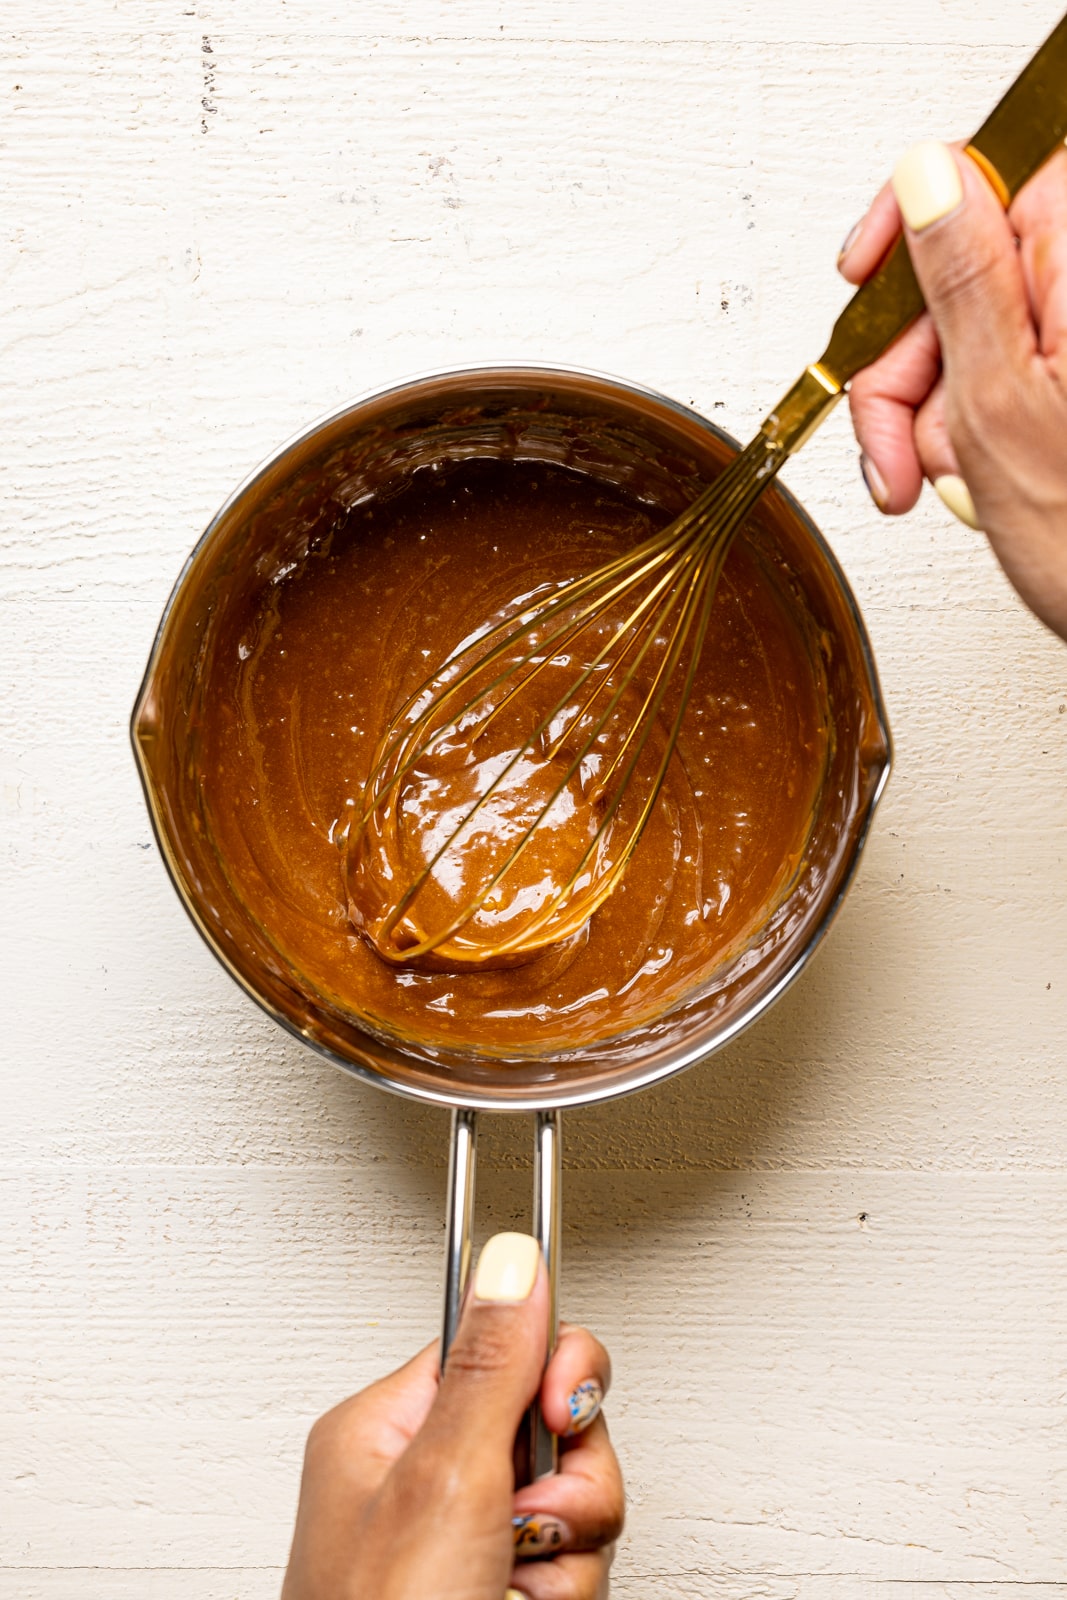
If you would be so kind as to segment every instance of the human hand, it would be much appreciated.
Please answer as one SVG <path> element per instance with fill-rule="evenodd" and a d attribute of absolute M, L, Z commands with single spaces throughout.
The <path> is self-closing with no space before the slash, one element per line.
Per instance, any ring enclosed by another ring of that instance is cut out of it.
<path fill-rule="evenodd" d="M 882 358 L 852 381 L 850 401 L 865 480 L 881 511 L 898 515 L 916 504 L 925 475 L 960 520 L 985 532 L 1000 563 L 1024 601 L 1051 628 L 1067 640 L 1067 152 L 1062 149 L 1024 186 L 1006 214 L 977 166 L 961 152 L 925 143 L 908 152 L 842 251 L 838 267 L 850 282 L 861 283 L 875 270 L 905 219 L 907 243 L 929 310 Z"/>
<path fill-rule="evenodd" d="M 610 1361 L 604 1348 L 584 1329 L 565 1326 L 546 1369 L 548 1281 L 536 1241 L 524 1235 L 501 1234 L 485 1245 L 443 1376 L 439 1376 L 437 1345 L 427 1348 L 404 1367 L 330 1411 L 313 1426 L 307 1444 L 294 1537 L 281 1600 L 506 1600 L 606 1600 L 613 1543 L 622 1529 L 624 1488 L 599 1405 L 610 1381 Z M 544 1419 L 561 1436 L 559 1473 L 515 1492 L 512 1456 L 517 1427 L 539 1387 Z"/>

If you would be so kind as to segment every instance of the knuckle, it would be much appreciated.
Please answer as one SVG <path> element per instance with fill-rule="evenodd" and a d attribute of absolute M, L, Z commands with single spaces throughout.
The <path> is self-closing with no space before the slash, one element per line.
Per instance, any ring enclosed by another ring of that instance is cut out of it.
<path fill-rule="evenodd" d="M 450 1349 L 442 1383 L 444 1387 L 458 1377 L 476 1379 L 481 1376 L 503 1372 L 513 1364 L 515 1352 L 515 1342 L 511 1318 L 500 1314 L 494 1309 L 483 1308 Z"/>
<path fill-rule="evenodd" d="M 567 1373 L 580 1373 L 582 1380 L 595 1377 L 606 1395 L 610 1386 L 612 1374 L 611 1358 L 606 1348 L 596 1336 L 585 1327 L 563 1324 L 560 1331 L 560 1338 L 555 1351 L 550 1359 L 550 1365 L 563 1361 Z"/>
<path fill-rule="evenodd" d="M 861 449 L 880 456 L 887 448 L 892 449 L 900 438 L 910 432 L 913 413 L 913 405 L 899 400 L 887 390 L 884 375 L 875 366 L 859 373 L 850 385 L 849 398 L 853 427 Z"/>
<path fill-rule="evenodd" d="M 876 363 L 862 369 L 851 381 L 848 392 L 850 403 L 853 408 L 867 404 L 880 390 L 880 376 Z"/>
<path fill-rule="evenodd" d="M 321 1416 L 313 1423 L 309 1431 L 305 1447 L 305 1461 L 311 1465 L 331 1456 L 338 1447 L 340 1431 L 339 1408 L 335 1408 Z"/>
<path fill-rule="evenodd" d="M 481 1486 L 471 1468 L 471 1464 L 460 1459 L 454 1452 L 423 1448 L 409 1451 L 404 1458 L 402 1472 L 398 1475 L 403 1484 L 403 1500 L 408 1504 L 433 1504 L 436 1512 L 447 1519 L 456 1506 L 472 1499 L 478 1501 Z"/>
<path fill-rule="evenodd" d="M 304 1450 L 304 1473 L 313 1477 L 322 1476 L 333 1477 L 346 1471 L 352 1457 L 351 1444 L 353 1429 L 350 1409 L 343 1404 L 320 1416 L 310 1427 Z"/>
<path fill-rule="evenodd" d="M 957 242 L 945 239 L 946 248 L 937 252 L 936 258 L 928 262 L 926 273 L 928 293 L 938 300 L 966 309 L 972 306 L 985 306 L 989 281 L 999 267 L 1000 255 L 986 240 L 974 240 L 962 248 Z"/>
<path fill-rule="evenodd" d="M 365 1455 L 367 1414 L 362 1394 L 345 1400 L 319 1417 L 310 1427 L 304 1448 L 304 1469 L 306 1473 L 341 1477 L 350 1475 Z"/>
<path fill-rule="evenodd" d="M 939 393 L 917 412 L 914 425 L 914 443 L 921 463 L 928 476 L 935 476 L 950 469 L 953 457 L 953 451 L 944 408 L 943 394 Z"/>
<path fill-rule="evenodd" d="M 596 1511 L 594 1525 L 590 1530 L 590 1544 L 597 1548 L 613 1545 L 620 1537 L 624 1529 L 626 1506 L 621 1481 L 615 1479 L 605 1489 Z"/>
<path fill-rule="evenodd" d="M 599 1552 L 594 1555 L 570 1556 L 535 1564 L 537 1570 L 526 1570 L 523 1574 L 524 1591 L 528 1591 L 533 1600 L 606 1600 L 607 1567 Z"/>
<path fill-rule="evenodd" d="M 963 458 L 979 451 L 987 453 L 1000 447 L 1018 433 L 1021 418 L 1025 413 L 1025 404 L 1011 375 L 1001 369 L 994 381 L 962 387 L 954 382 L 949 382 L 945 411 L 946 432 Z"/>
<path fill-rule="evenodd" d="M 625 1497 L 620 1483 L 615 1489 L 608 1508 L 608 1512 L 605 1522 L 605 1543 L 613 1546 L 624 1530 L 626 1512 Z"/>
<path fill-rule="evenodd" d="M 869 415 L 872 407 L 877 403 L 881 392 L 880 375 L 874 366 L 863 369 L 852 379 L 848 392 L 850 409 L 853 422 L 857 428 L 861 426 Z"/>
<path fill-rule="evenodd" d="M 600 1551 L 587 1563 L 567 1592 L 567 1600 L 608 1600 L 608 1585 L 609 1573 L 614 1554 L 614 1549 Z"/>
<path fill-rule="evenodd" d="M 622 1477 L 613 1457 L 600 1471 L 595 1486 L 588 1493 L 580 1520 L 580 1546 L 593 1550 L 609 1546 L 619 1539 L 625 1526 L 626 1500 Z"/>

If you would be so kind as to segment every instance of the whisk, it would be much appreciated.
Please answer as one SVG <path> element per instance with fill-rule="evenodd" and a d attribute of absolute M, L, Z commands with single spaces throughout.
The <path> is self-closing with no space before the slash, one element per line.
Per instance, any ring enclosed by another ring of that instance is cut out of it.
<path fill-rule="evenodd" d="M 806 442 L 857 373 L 880 355 L 924 309 L 904 240 L 898 239 L 882 265 L 844 308 L 822 357 L 807 368 L 728 467 L 675 521 L 592 573 L 539 590 L 462 642 L 405 703 L 378 745 L 362 802 L 345 841 L 350 916 L 386 959 L 405 965 L 444 969 L 514 965 L 578 935 L 624 875 L 662 790 L 680 733 L 724 561 L 737 531 L 789 456 Z M 1005 204 L 1067 134 L 1067 18 L 1063 20 L 967 148 Z"/>

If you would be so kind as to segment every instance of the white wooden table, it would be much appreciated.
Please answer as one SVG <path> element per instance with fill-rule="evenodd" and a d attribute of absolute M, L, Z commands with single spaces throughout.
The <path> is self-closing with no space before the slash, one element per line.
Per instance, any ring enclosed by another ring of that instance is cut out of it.
<path fill-rule="evenodd" d="M 308 1422 L 434 1335 L 438 1314 L 446 1119 L 345 1080 L 282 1036 L 217 969 L 180 910 L 152 843 L 127 743 L 126 722 L 158 614 L 185 553 L 233 483 L 290 432 L 368 387 L 435 365 L 516 357 L 590 365 L 650 382 L 742 434 L 815 352 L 843 295 L 833 253 L 896 155 L 917 136 L 968 133 L 1059 14 L 1063 0 L 739 0 L 732 6 L 565 0 L 61 0 L 10 14 L 0 73 L 3 371 L 0 397 L 4 1004 L 0 1200 L 0 1595 L 10 1600 L 259 1600 L 277 1594 Z M 1067 1593 L 1067 653 L 1022 612 L 983 545 L 933 502 L 888 525 L 867 501 L 843 411 L 787 474 L 844 561 L 875 640 L 897 743 L 896 771 L 857 885 L 823 954 L 776 1010 L 732 1049 L 659 1090 L 567 1120 L 565 1314 L 595 1326 L 617 1358 L 609 1415 L 630 1487 L 630 1519 L 613 1593 L 636 1600 L 1029 1600 Z M 483 1147 L 480 1233 L 526 1215 L 527 1128 L 498 1120 Z"/>

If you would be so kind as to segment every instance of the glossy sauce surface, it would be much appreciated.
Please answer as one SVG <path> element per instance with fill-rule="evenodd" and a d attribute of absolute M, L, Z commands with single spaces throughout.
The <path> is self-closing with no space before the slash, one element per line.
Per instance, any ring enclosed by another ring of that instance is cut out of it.
<path fill-rule="evenodd" d="M 537 586 L 589 571 L 664 524 L 663 513 L 574 471 L 539 463 L 478 460 L 415 474 L 398 494 L 361 506 L 226 616 L 213 652 L 201 758 L 202 814 L 249 907 L 280 953 L 328 999 L 388 1036 L 506 1056 L 545 1044 L 573 1047 L 617 1034 L 672 1006 L 752 938 L 788 888 L 801 862 L 827 755 L 827 706 L 822 671 L 763 558 L 739 539 L 726 563 L 686 718 L 664 790 L 623 881 L 579 936 L 517 967 L 440 972 L 405 969 L 385 962 L 356 927 L 345 842 L 379 739 L 405 699 L 469 632 Z"/>

